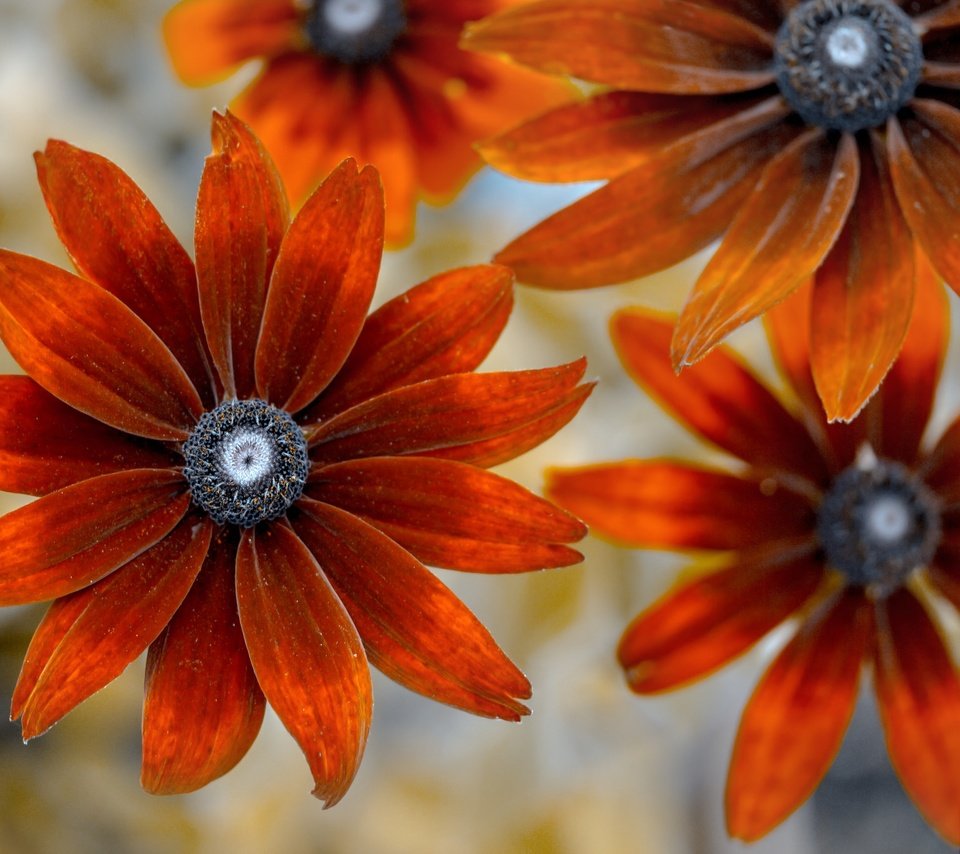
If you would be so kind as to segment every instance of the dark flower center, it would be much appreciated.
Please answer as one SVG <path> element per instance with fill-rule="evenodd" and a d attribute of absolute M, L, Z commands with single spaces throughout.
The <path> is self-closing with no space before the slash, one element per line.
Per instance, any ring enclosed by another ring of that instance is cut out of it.
<path fill-rule="evenodd" d="M 393 44 L 406 28 L 407 22 L 402 0 L 313 0 L 306 23 L 306 34 L 314 49 L 319 53 L 349 64 L 367 63 L 379 61 L 388 54 Z"/>
<path fill-rule="evenodd" d="M 228 401 L 203 414 L 194 430 L 183 446 L 185 461 L 184 474 L 189 484 L 193 499 L 218 525 L 227 523 L 248 527 L 282 515 L 302 493 L 309 467 L 306 444 L 302 431 L 287 413 L 261 400 Z"/>
<path fill-rule="evenodd" d="M 828 564 L 843 573 L 851 583 L 872 588 L 878 595 L 886 595 L 898 588 L 915 569 L 927 564 L 932 559 L 941 539 L 940 502 L 930 489 L 901 464 L 885 459 L 877 459 L 868 448 L 854 464 L 843 471 L 834 481 L 818 509 L 816 530 Z"/>
<path fill-rule="evenodd" d="M 783 97 L 807 123 L 835 130 L 853 132 L 881 125 L 912 97 L 918 82 L 923 61 L 922 44 L 909 16 L 889 0 L 806 0 L 791 11 L 778 31 L 775 50 L 775 67 L 778 85 Z"/>

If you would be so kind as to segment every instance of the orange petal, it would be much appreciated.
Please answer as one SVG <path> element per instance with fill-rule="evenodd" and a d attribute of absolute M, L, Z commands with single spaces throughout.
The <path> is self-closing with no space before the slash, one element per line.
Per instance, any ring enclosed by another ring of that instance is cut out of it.
<path fill-rule="evenodd" d="M 142 653 L 164 628 L 188 592 L 206 555 L 213 529 L 209 520 L 189 516 L 157 544 L 99 582 L 55 602 L 37 631 L 38 645 L 45 653 L 51 644 L 43 635 L 51 624 L 55 636 L 63 627 L 55 612 L 62 607 L 75 614 L 76 605 L 69 599 L 82 599 L 82 609 L 43 660 L 29 649 L 14 699 L 14 709 L 21 716 L 22 735 L 25 741 L 43 733 L 81 702 L 108 684 Z M 21 696 L 22 708 L 17 708 Z"/>
<path fill-rule="evenodd" d="M 230 770 L 245 755 L 260 729 L 266 703 L 254 675 L 239 624 L 234 581 L 236 541 L 228 529 L 221 529 L 189 594 L 159 638 L 151 645 L 147 660 L 143 717 L 143 753 L 141 783 L 148 792 L 161 795 L 193 791 Z"/>
<path fill-rule="evenodd" d="M 228 112 L 225 116 L 214 112 L 211 132 L 213 148 L 205 163 L 198 194 L 195 236 L 201 313 L 208 343 L 227 398 L 246 398 L 255 394 L 254 355 L 270 278 L 290 216 L 285 194 L 273 164 L 250 129 Z"/>
<path fill-rule="evenodd" d="M 372 712 L 372 689 L 368 664 L 355 626 L 309 550 L 288 527 L 278 523 L 244 531 L 237 555 L 236 572 L 237 602 L 243 634 L 257 680 L 269 703 L 305 754 L 316 784 L 312 793 L 330 807 L 342 798 L 354 778 L 364 750 Z"/>
<path fill-rule="evenodd" d="M 811 533 L 814 523 L 810 502 L 774 483 L 738 477 L 723 472 L 656 460 L 601 464 L 568 470 L 552 469 L 548 475 L 547 496 L 586 521 L 594 531 L 630 547 L 681 549 L 738 549 Z"/>
<path fill-rule="evenodd" d="M 626 309 L 615 314 L 611 320 L 611 334 L 621 360 L 630 375 L 672 414 L 701 436 L 757 468 L 798 473 L 820 481 L 824 474 L 823 463 L 816 446 L 805 428 L 745 366 L 731 350 L 721 347 L 707 362 L 676 375 L 669 360 L 669 345 L 673 327 L 668 317 L 636 309 Z"/>
<path fill-rule="evenodd" d="M 818 268 L 839 235 L 853 202 L 859 179 L 858 150 L 852 134 L 841 134 L 838 143 L 818 128 L 801 135 L 766 165 L 751 195 L 738 212 L 720 246 L 699 279 L 679 318 L 672 349 L 674 364 L 680 367 L 695 363 L 729 333 L 766 310 L 784 298 Z"/>
<path fill-rule="evenodd" d="M 120 299 L 158 335 L 183 367 L 208 407 L 213 405 L 217 389 L 201 325 L 195 268 L 187 253 L 142 191 L 123 171 L 104 158 L 58 141 L 49 141 L 44 152 L 35 155 L 40 185 L 57 232 L 80 273 Z"/>
<path fill-rule="evenodd" d="M 124 304 L 100 287 L 36 259 L 0 250 L 0 335 L 13 357 L 39 385 L 75 408 L 124 431 L 149 438 L 180 441 L 186 439 L 204 407 L 190 379 L 158 336 Z"/>
<path fill-rule="evenodd" d="M 891 761 L 903 786 L 928 822 L 952 845 L 960 844 L 960 681 L 943 639 L 922 605 L 906 590 L 901 590 L 878 607 L 874 678 L 879 708 Z"/>
<path fill-rule="evenodd" d="M 586 535 L 586 528 L 574 518 L 520 486 L 498 475 L 459 462 L 422 458 L 382 457 L 336 464 L 312 471 L 308 488 L 309 496 L 350 512 L 377 528 L 426 564 L 478 572 L 504 573 L 567 565 L 581 561 L 581 554 L 561 544 L 577 541 Z"/>
<path fill-rule="evenodd" d="M 0 552 L 5 556 L 0 568 L 0 604 L 9 605 L 52 599 L 85 587 L 121 566 L 168 534 L 182 518 L 191 501 L 180 471 L 175 470 L 136 469 L 93 478 L 54 492 L 0 518 Z"/>
<path fill-rule="evenodd" d="M 427 697 L 482 715 L 516 721 L 529 710 L 516 699 L 530 697 L 530 683 L 497 646 L 492 637 L 472 613 L 418 561 L 384 535 L 349 514 L 317 501 L 303 500 L 296 505 L 302 512 L 293 523 L 328 575 L 357 626 L 373 663 L 389 677 Z"/>
<path fill-rule="evenodd" d="M 813 793 L 838 751 L 856 704 L 860 671 L 871 633 L 870 610 L 860 589 L 849 588 L 805 619 L 796 635 L 774 661 L 753 694 L 742 717 L 731 760 L 726 792 L 727 828 L 732 837 L 752 842 L 767 834 L 793 812 Z"/>
<path fill-rule="evenodd" d="M 283 241 L 271 281 L 256 351 L 256 377 L 259 396 L 292 412 L 303 408 L 315 399 L 340 369 L 359 335 L 376 283 L 383 246 L 383 198 L 376 170 L 369 166 L 358 172 L 356 161 L 346 160 L 324 182 L 293 221 Z"/>
<path fill-rule="evenodd" d="M 823 577 L 822 565 L 810 557 L 771 564 L 769 554 L 758 559 L 739 557 L 730 565 L 673 591 L 635 618 L 626 629 L 618 647 L 618 658 L 632 690 L 644 694 L 668 690 L 708 675 L 745 652 L 802 606 L 815 592 Z"/>

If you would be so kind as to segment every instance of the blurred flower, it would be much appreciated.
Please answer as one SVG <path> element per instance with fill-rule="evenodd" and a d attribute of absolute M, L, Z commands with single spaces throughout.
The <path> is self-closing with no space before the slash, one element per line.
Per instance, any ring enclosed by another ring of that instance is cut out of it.
<path fill-rule="evenodd" d="M 306 754 L 320 798 L 335 804 L 349 787 L 364 749 L 372 704 L 369 661 L 413 691 L 477 714 L 518 721 L 531 687 L 475 617 L 420 561 L 467 571 L 502 573 L 575 563 L 580 555 L 566 545 L 584 535 L 581 523 L 510 481 L 483 469 L 537 445 L 573 417 L 591 389 L 579 383 L 584 363 L 524 372 L 472 374 L 496 341 L 512 307 L 511 275 L 503 267 L 479 266 L 437 275 L 366 316 L 378 273 L 383 239 L 383 199 L 376 171 L 345 160 L 290 221 L 278 174 L 250 130 L 231 115 L 213 117 L 213 152 L 206 162 L 198 197 L 195 266 L 138 187 L 110 161 L 56 141 L 36 157 L 41 186 L 58 233 L 82 277 L 25 256 L 0 250 L 0 337 L 29 376 L 0 376 L 0 488 L 40 498 L 0 519 L 0 604 L 55 599 L 30 644 L 12 702 L 26 740 L 36 736 L 113 678 L 149 646 L 143 728 L 143 785 L 158 794 L 193 790 L 230 769 L 248 751 L 268 701 Z"/>
<path fill-rule="evenodd" d="M 921 450 L 921 439 L 931 408 L 947 338 L 942 289 L 921 262 L 915 311 L 903 351 L 877 396 L 852 425 L 827 424 L 817 401 L 808 366 L 808 335 L 803 302 L 811 297 L 807 287 L 768 314 L 771 343 L 781 369 L 801 404 L 798 412 L 789 409 L 724 347 L 677 379 L 666 355 L 670 320 L 632 309 L 615 314 L 611 332 L 625 366 L 635 379 L 693 431 L 743 463 L 735 472 L 661 459 L 606 464 L 552 472 L 549 495 L 587 521 L 600 534 L 630 546 L 713 552 L 710 571 L 686 582 L 637 617 L 623 634 L 618 655 L 633 691 L 643 694 L 665 691 L 704 677 L 741 654 L 785 621 L 794 633 L 759 683 L 743 714 L 729 769 L 726 796 L 728 832 L 751 841 L 769 832 L 812 794 L 836 754 L 856 703 L 861 666 L 870 665 L 891 760 L 904 786 L 930 824 L 953 844 L 960 844 L 960 683 L 933 612 L 949 603 L 960 608 L 960 417 L 930 451 Z"/>
<path fill-rule="evenodd" d="M 448 201 L 483 163 L 472 148 L 473 141 L 504 129 L 525 117 L 569 98 L 570 90 L 554 80 L 458 49 L 457 43 L 463 24 L 498 10 L 516 0 L 202 0 L 182 0 L 167 15 L 163 29 L 172 62 L 180 78 L 190 85 L 208 85 L 233 73 L 240 64 L 258 57 L 267 60 L 261 73 L 231 105 L 235 113 L 251 125 L 274 158 L 293 201 L 298 204 L 335 165 L 348 155 L 375 165 L 382 175 L 387 204 L 386 237 L 390 245 L 411 239 L 416 199 L 421 196 L 438 203 Z"/>
<path fill-rule="evenodd" d="M 813 277 L 811 360 L 816 387 L 830 419 L 851 419 L 873 393 L 899 352 L 909 322 L 915 287 L 914 240 L 948 283 L 960 288 L 960 264 L 954 224 L 960 216 L 960 112 L 954 107 L 959 74 L 960 22 L 955 3 L 929 0 L 899 4 L 886 0 L 816 0 L 764 4 L 747 0 L 542 0 L 470 25 L 463 44 L 474 49 L 498 51 L 541 71 L 562 71 L 611 88 L 581 102 L 554 110 L 480 146 L 489 163 L 516 177 L 550 182 L 600 179 L 609 183 L 520 236 L 496 257 L 514 268 L 521 282 L 562 289 L 599 286 L 654 273 L 721 239 L 680 315 L 670 346 L 676 368 L 694 363 L 734 329 L 781 301 L 803 281 Z"/>

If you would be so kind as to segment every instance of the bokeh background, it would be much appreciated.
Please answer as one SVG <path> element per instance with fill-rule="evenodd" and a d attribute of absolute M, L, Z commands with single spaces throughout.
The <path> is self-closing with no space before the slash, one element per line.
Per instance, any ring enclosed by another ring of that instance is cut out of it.
<path fill-rule="evenodd" d="M 750 847 L 726 840 L 722 817 L 723 780 L 739 714 L 764 665 L 784 639 L 777 633 L 738 663 L 703 683 L 662 697 L 641 699 L 627 691 L 614 660 L 615 644 L 628 619 L 672 584 L 686 561 L 670 555 L 628 552 L 589 537 L 582 566 L 522 576 L 470 576 L 444 571 L 442 576 L 475 611 L 534 683 L 533 714 L 520 725 L 478 719 L 418 697 L 375 674 L 375 718 L 367 753 L 353 788 L 341 804 L 326 812 L 311 796 L 308 768 L 296 745 L 269 711 L 257 744 L 233 772 L 194 795 L 160 798 L 145 795 L 138 786 L 142 661 L 27 748 L 15 723 L 0 723 L 0 854 L 116 852 L 221 854 L 360 852 L 364 854 L 548 854 L 682 854 L 854 852 L 932 854 L 951 850 L 922 823 L 890 770 L 869 690 L 865 692 L 840 756 L 814 798 L 770 837 Z M 37 189 L 31 155 L 52 136 L 101 153 L 123 167 L 151 197 L 185 245 L 191 248 L 194 202 L 203 158 L 209 150 L 209 115 L 257 71 L 252 66 L 219 87 L 191 91 L 176 83 L 163 54 L 158 25 L 171 0 L 0 0 L 0 245 L 68 267 Z M 486 369 L 529 369 L 588 355 L 589 375 L 601 382 L 579 417 L 553 439 L 501 471 L 538 491 L 545 467 L 638 456 L 704 456 L 708 453 L 656 409 L 624 375 L 608 342 L 607 317 L 622 305 L 645 304 L 676 311 L 704 261 L 703 255 L 659 276 L 614 288 L 560 295 L 519 288 L 514 316 Z M 413 246 L 385 257 L 376 304 L 443 269 L 485 261 L 510 238 L 589 188 L 524 185 L 486 170 L 446 209 L 421 208 Z M 41 608 L 0 611 L 0 707 L 7 708 L 23 654 Z M 934 428 L 942 427 L 960 404 L 958 351 L 952 347 Z M 761 329 L 753 323 L 732 340 L 775 384 Z M 10 510 L 23 500 L 4 495 L 0 509 Z M 4 352 L 2 371 L 18 370 Z"/>

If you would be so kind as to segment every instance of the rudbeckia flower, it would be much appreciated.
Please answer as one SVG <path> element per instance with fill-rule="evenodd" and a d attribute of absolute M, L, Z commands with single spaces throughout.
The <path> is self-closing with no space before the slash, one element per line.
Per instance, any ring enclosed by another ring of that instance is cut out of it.
<path fill-rule="evenodd" d="M 231 103 L 231 109 L 253 128 L 276 162 L 291 197 L 297 205 L 344 157 L 352 156 L 376 166 L 382 176 L 387 202 L 386 236 L 389 245 L 410 240 L 418 196 L 437 203 L 448 201 L 483 163 L 471 146 L 475 140 L 503 130 L 530 114 L 569 99 L 570 89 L 554 80 L 458 49 L 457 41 L 464 24 L 510 5 L 514 0 L 181 0 L 166 16 L 163 30 L 171 61 L 180 79 L 191 85 L 207 85 L 229 76 L 242 64 L 256 58 L 265 60 L 259 76 Z"/>
<path fill-rule="evenodd" d="M 384 205 L 377 172 L 345 160 L 291 220 L 278 175 L 250 129 L 229 114 L 213 118 L 213 152 L 206 162 L 199 189 L 194 264 L 136 185 L 110 161 L 56 141 L 37 157 L 40 183 L 55 225 L 81 276 L 22 255 L 0 250 L 0 337 L 29 376 L 0 376 L 0 488 L 40 498 L 0 518 L 0 604 L 54 600 L 29 646 L 12 702 L 25 739 L 39 735 L 148 649 L 143 722 L 143 786 L 153 793 L 189 792 L 229 770 L 253 743 L 268 702 L 304 751 L 320 798 L 330 805 L 342 798 L 358 768 L 371 719 L 370 663 L 413 691 L 480 715 L 518 721 L 531 688 L 481 624 L 423 563 L 474 572 L 506 573 L 576 563 L 582 523 L 485 467 L 510 459 L 553 433 L 574 415 L 591 389 L 579 383 L 583 362 L 543 370 L 474 374 L 505 325 L 512 303 L 510 272 L 496 265 L 465 268 L 435 276 L 367 315 L 382 253 Z"/>
<path fill-rule="evenodd" d="M 935 614 L 960 607 L 960 418 L 931 446 L 922 445 L 946 343 L 944 294 L 921 261 L 915 310 L 903 351 L 877 396 L 853 424 L 829 424 L 821 413 L 808 367 L 809 330 L 804 320 L 808 287 L 766 315 L 774 354 L 800 406 L 794 407 L 774 394 L 724 346 L 677 379 L 666 355 L 672 324 L 667 318 L 628 308 L 612 318 L 612 336 L 629 373 L 687 427 L 740 463 L 735 468 L 707 467 L 668 459 L 634 460 L 553 472 L 548 494 L 605 536 L 628 546 L 696 551 L 710 556 L 710 565 L 635 618 L 621 638 L 618 655 L 632 690 L 644 695 L 665 691 L 704 677 L 739 656 L 782 623 L 790 627 L 789 639 L 760 681 L 743 713 L 731 758 L 726 789 L 727 826 L 731 835 L 749 841 L 764 836 L 811 795 L 836 755 L 855 706 L 862 670 L 870 671 L 891 760 L 901 782 L 929 823 L 954 845 L 960 844 L 960 680 Z"/>
<path fill-rule="evenodd" d="M 814 382 L 830 419 L 851 419 L 875 390 L 902 346 L 915 296 L 914 243 L 949 284 L 960 289 L 956 222 L 960 221 L 960 111 L 955 107 L 960 68 L 960 16 L 953 1 L 819 0 L 768 2 L 749 0 L 541 0 L 469 26 L 466 46 L 499 52 L 539 70 L 568 73 L 605 87 L 583 102 L 555 109 L 481 146 L 487 161 L 511 175 L 539 181 L 605 180 L 605 185 L 521 235 L 496 256 L 525 282 L 557 289 L 595 287 L 657 272 L 720 240 L 679 317 L 670 345 L 676 369 L 697 362 L 731 331 L 777 304 L 809 277 L 815 278 L 810 324 Z"/>

